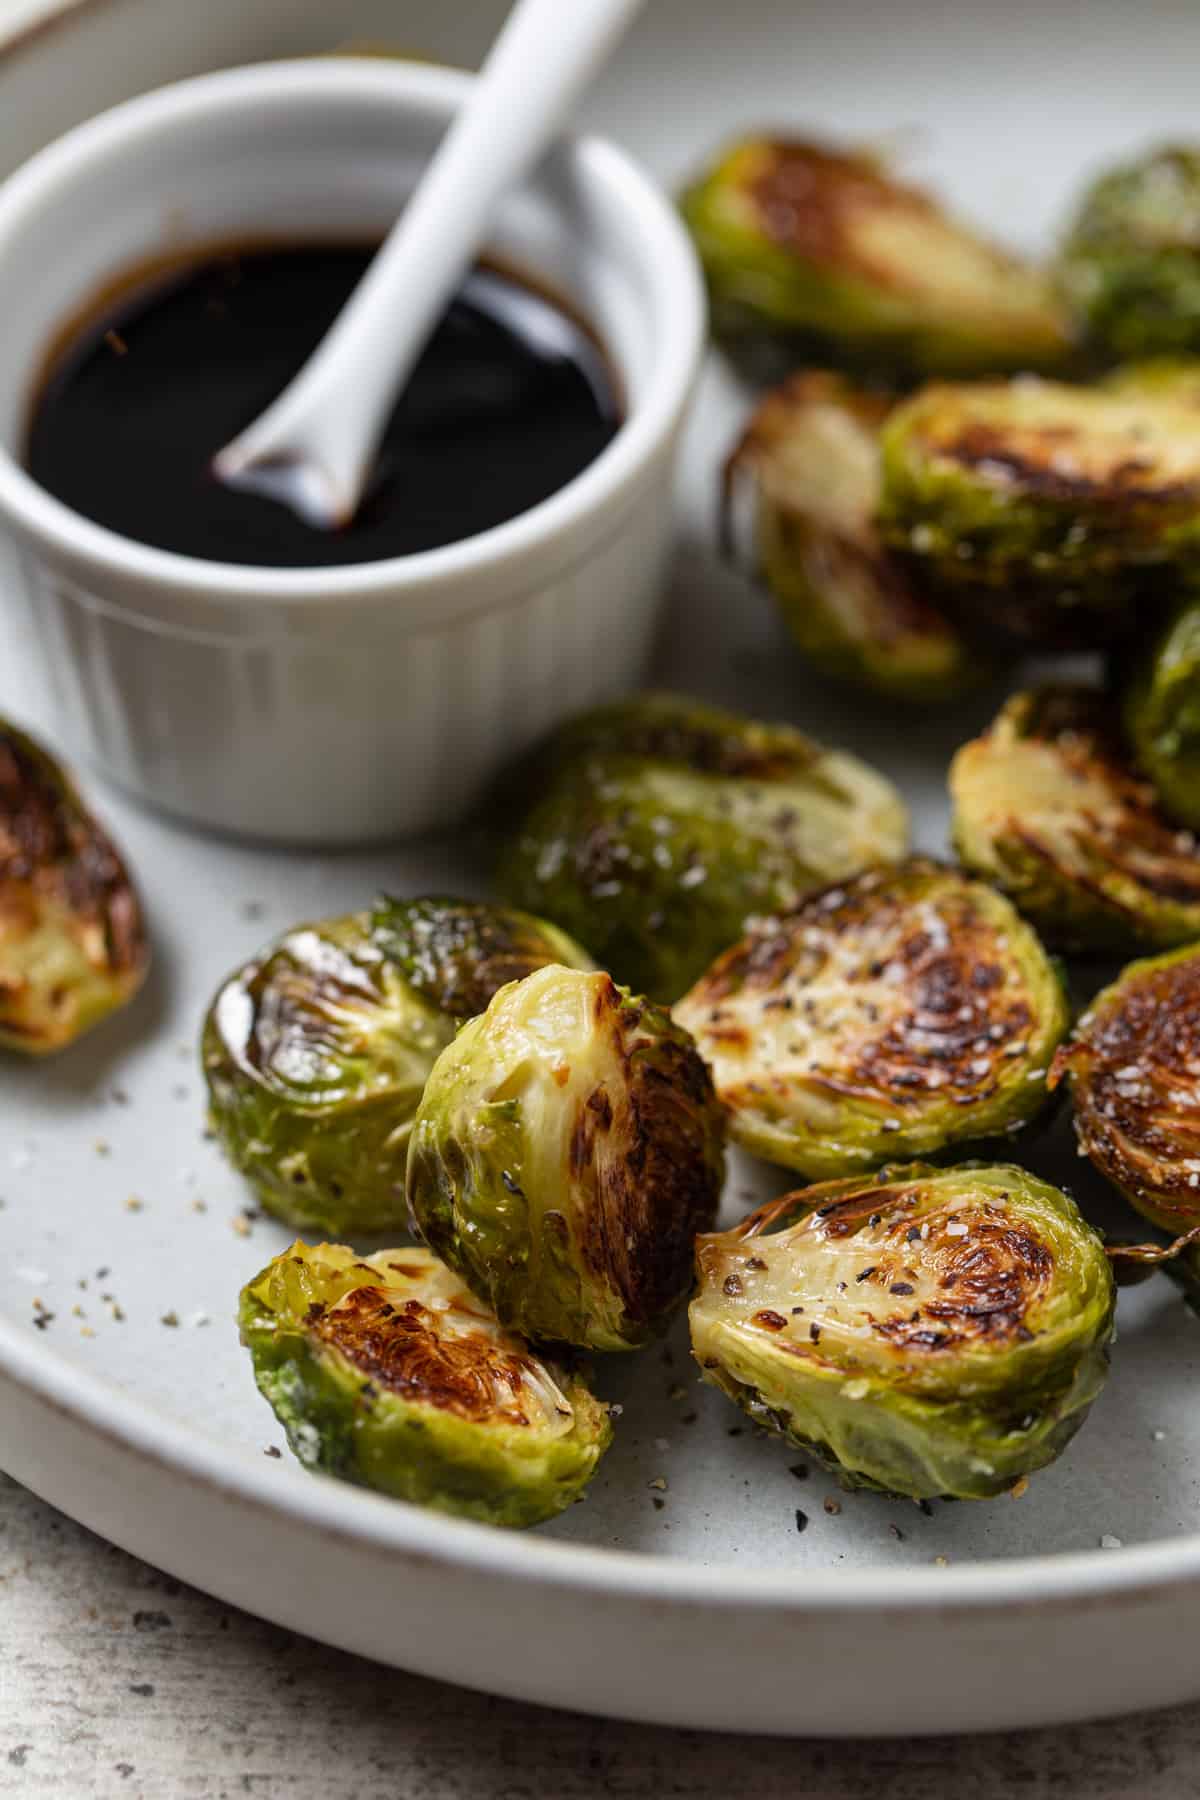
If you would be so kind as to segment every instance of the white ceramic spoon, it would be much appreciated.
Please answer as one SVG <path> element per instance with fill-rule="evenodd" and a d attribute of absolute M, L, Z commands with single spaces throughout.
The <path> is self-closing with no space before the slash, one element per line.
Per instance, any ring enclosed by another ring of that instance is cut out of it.
<path fill-rule="evenodd" d="M 218 480 L 281 500 L 314 527 L 332 529 L 348 524 L 355 516 L 374 453 L 398 397 L 452 296 L 486 239 L 496 204 L 524 175 L 562 127 L 570 107 L 617 42 L 644 0 L 517 0 L 481 71 L 470 102 L 451 126 L 399 220 L 319 347 L 276 401 L 213 459 Z"/>

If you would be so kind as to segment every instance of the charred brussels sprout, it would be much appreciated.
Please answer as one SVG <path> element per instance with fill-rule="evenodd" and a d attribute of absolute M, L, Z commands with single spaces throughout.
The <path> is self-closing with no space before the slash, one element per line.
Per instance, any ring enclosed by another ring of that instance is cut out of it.
<path fill-rule="evenodd" d="M 500 991 L 485 1014 L 466 1025 L 440 1058 L 428 1082 L 409 1149 L 408 1194 L 414 1222 L 426 1241 L 492 1306 L 503 1323 L 535 1339 L 561 1341 L 600 1350 L 634 1349 L 660 1332 L 690 1287 L 692 1238 L 714 1219 L 723 1174 L 722 1119 L 707 1070 L 687 1034 L 664 1013 L 618 988 L 606 974 L 546 968 Z"/>
<path fill-rule="evenodd" d="M 754 512 L 755 560 L 801 650 L 822 671 L 891 697 L 921 703 L 952 699 L 987 675 L 987 664 L 972 652 L 962 635 L 880 541 L 875 522 L 881 487 L 879 431 L 892 403 L 833 374 L 810 371 L 794 377 L 762 401 L 726 470 L 727 512 L 731 517 L 748 495 Z"/>
<path fill-rule="evenodd" d="M 1186 576 L 1200 562 L 1200 449 L 1195 399 L 1179 390 L 1073 386 L 1030 379 L 1005 383 L 930 385 L 894 410 L 882 431 L 884 480 L 879 522 L 886 542 L 908 559 L 967 626 L 1046 647 L 1098 646 L 1130 630 L 1135 600 L 1166 577 Z"/>
<path fill-rule="evenodd" d="M 427 1076 L 462 1019 L 485 1007 L 499 983 L 558 959 L 591 967 L 583 952 L 558 930 L 506 909 L 444 899 L 405 901 L 381 899 L 373 911 L 296 928 L 232 975 L 221 987 L 205 1022 L 202 1055 L 215 1130 L 232 1162 L 251 1180 L 264 1207 L 291 1223 L 347 1232 L 385 1229 L 405 1223 L 404 1170 L 409 1136 Z"/>
<path fill-rule="evenodd" d="M 1171 1232 L 1183 1232 L 1200 1223 L 1200 946 L 1134 963 L 1097 998 L 1056 1060 L 1051 1081 L 1070 1083 L 1079 1146 L 1095 1166 L 1147 1219 Z"/>
<path fill-rule="evenodd" d="M 1114 1309 L 1114 1284 L 1100 1240 L 1064 1194 L 1017 1167 L 967 1167 L 940 1172 L 919 1166 L 887 1170 L 873 1181 L 831 1183 L 786 1196 L 754 1213 L 736 1229 L 698 1239 L 699 1292 L 691 1307 L 692 1348 L 706 1378 L 740 1404 L 752 1417 L 840 1473 L 844 1484 L 922 1498 L 988 1499 L 1055 1459 L 1080 1425 L 1105 1380 Z"/>
<path fill-rule="evenodd" d="M 1189 828 L 1200 828 L 1200 600 L 1190 599 L 1180 604 L 1143 653 L 1125 697 L 1125 726 L 1139 766 L 1150 779 L 1166 812 Z"/>
<path fill-rule="evenodd" d="M 868 873 L 845 886 L 811 898 L 783 917 L 756 922 L 745 939 L 726 953 L 675 1010 L 710 1066 L 736 1142 L 813 1180 L 859 1173 L 900 1157 L 924 1156 L 1021 1127 L 1045 1107 L 1049 1063 L 1070 1022 L 1060 977 L 1034 934 L 1004 897 L 953 870 L 919 860 L 897 871 Z"/>
<path fill-rule="evenodd" d="M 505 898 L 550 917 L 587 944 L 598 962 L 631 987 L 666 1002 L 676 999 L 739 933 L 747 916 L 790 906 L 805 893 L 905 853 L 907 814 L 893 785 L 853 756 L 821 748 L 790 728 L 759 723 L 670 696 L 646 696 L 589 714 L 569 725 L 535 753 L 534 802 L 509 842 L 497 878 Z"/>
<path fill-rule="evenodd" d="M 1067 316 L 1048 279 L 999 251 L 946 214 L 930 196 L 895 179 L 876 156 L 808 141 L 754 138 L 736 143 L 683 195 L 682 208 L 707 276 L 715 331 L 735 349 L 776 347 L 795 364 L 823 357 L 893 375 L 988 372 L 1061 366 L 1071 349 Z"/>
<path fill-rule="evenodd" d="M 1104 355 L 1123 358 L 1200 350 L 1200 151 L 1168 145 L 1105 173 L 1086 192 L 1068 234 L 1060 261 L 1061 286 L 1092 344 Z"/>
<path fill-rule="evenodd" d="M 148 949 L 140 903 L 126 868 L 115 846 L 87 809 L 74 784 L 57 762 L 30 738 L 0 718 L 0 1046 L 35 1055 L 61 1050 L 132 998 L 145 977 Z"/>
<path fill-rule="evenodd" d="M 542 1358 L 500 1324 L 442 1263 L 422 1248 L 392 1249 L 361 1260 L 345 1247 L 327 1244 L 312 1248 L 298 1242 L 268 1265 L 242 1292 L 239 1316 L 242 1341 L 250 1351 L 257 1385 L 286 1430 L 291 1448 L 304 1465 L 411 1502 L 494 1524 L 523 1527 L 551 1517 L 572 1502 L 586 1486 L 612 1435 L 608 1413 L 570 1367 Z"/>
<path fill-rule="evenodd" d="M 1178 829 L 1161 813 L 1152 787 L 1131 770 L 1113 710 L 1102 696 L 1082 688 L 1059 687 L 1015 694 L 985 734 L 959 750 L 950 771 L 955 841 L 964 864 L 1005 891 L 1051 943 L 1064 950 L 1124 954 L 1142 948 L 1169 948 L 1200 938 L 1200 847 L 1189 832 Z"/>

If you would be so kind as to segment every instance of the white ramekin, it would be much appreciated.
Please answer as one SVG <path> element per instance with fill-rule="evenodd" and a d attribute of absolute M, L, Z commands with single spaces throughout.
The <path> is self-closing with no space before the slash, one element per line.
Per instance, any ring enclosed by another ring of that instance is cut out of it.
<path fill-rule="evenodd" d="M 183 818 L 240 834 L 296 843 L 357 843 L 442 827 L 471 807 L 499 762 L 569 712 L 633 685 L 644 667 L 670 534 L 674 450 L 701 354 L 705 312 L 694 256 L 669 204 L 619 150 L 595 140 L 564 143 L 501 211 L 489 249 L 569 298 L 598 329 L 624 381 L 628 418 L 599 459 L 551 499 L 497 529 L 431 553 L 337 570 L 275 571 L 184 558 L 134 543 L 78 516 L 34 483 L 17 460 L 39 367 L 52 333 L 111 276 L 161 252 L 232 240 L 381 232 L 391 222 L 447 121 L 470 89 L 468 75 L 380 60 L 333 58 L 258 65 L 176 84 L 108 111 L 34 156 L 0 192 L 0 518 L 18 548 L 19 601 L 30 607 L 64 746 L 89 758 L 136 795 Z"/>

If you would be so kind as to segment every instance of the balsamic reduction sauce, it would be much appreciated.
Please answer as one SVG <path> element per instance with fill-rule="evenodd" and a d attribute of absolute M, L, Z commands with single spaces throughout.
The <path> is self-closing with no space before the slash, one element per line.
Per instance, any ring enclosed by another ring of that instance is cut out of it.
<path fill-rule="evenodd" d="M 134 289 L 70 335 L 52 360 L 32 411 L 25 460 L 33 479 L 75 511 L 129 538 L 177 553 L 231 563 L 300 568 L 371 561 L 419 552 L 466 538 L 507 521 L 553 494 L 594 460 L 621 424 L 617 383 L 601 349 L 583 325 L 546 296 L 498 269 L 482 265 L 470 276 L 444 316 L 390 421 L 357 518 L 341 532 L 316 530 L 270 499 L 229 490 L 211 474 L 211 458 L 280 392 L 321 338 L 369 263 L 373 248 L 319 245 L 219 253 Z"/>

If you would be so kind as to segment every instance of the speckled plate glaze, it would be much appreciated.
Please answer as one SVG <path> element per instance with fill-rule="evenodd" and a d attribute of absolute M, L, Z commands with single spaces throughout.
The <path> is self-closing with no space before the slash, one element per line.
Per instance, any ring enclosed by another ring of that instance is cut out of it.
<path fill-rule="evenodd" d="M 205 1138 L 195 1043 L 200 1012 L 222 972 L 287 923 L 356 906 L 376 888 L 486 890 L 486 845 L 470 834 L 367 856 L 268 853 L 186 833 L 89 785 L 142 877 L 158 954 L 152 982 L 128 1014 L 53 1064 L 0 1070 L 0 1463 L 63 1509 L 175 1574 L 275 1620 L 383 1660 L 507 1694 L 654 1721 L 804 1734 L 957 1731 L 1098 1715 L 1200 1695 L 1200 1551 L 1194 1394 L 1200 1377 L 1200 1327 L 1162 1278 L 1123 1297 L 1114 1376 L 1079 1439 L 1018 1501 L 918 1507 L 838 1490 L 778 1445 L 758 1439 L 716 1393 L 699 1388 L 680 1333 L 662 1350 L 603 1364 L 601 1390 L 624 1407 L 617 1442 L 585 1504 L 524 1538 L 442 1519 L 301 1473 L 254 1389 L 231 1317 L 238 1285 L 288 1240 L 284 1230 L 246 1213 L 247 1195 Z M 1180 0 L 1130 10 L 1118 0 L 960 8 L 850 0 L 832 8 L 790 0 L 655 0 L 586 113 L 674 181 L 721 132 L 745 122 L 794 122 L 901 141 L 911 167 L 1014 242 L 1043 243 L 1085 168 L 1132 145 L 1194 130 L 1200 11 Z M 714 472 L 744 399 L 715 364 L 701 393 L 683 474 L 681 551 L 665 613 L 656 677 L 848 745 L 890 770 L 909 794 L 923 847 L 945 847 L 944 769 L 951 752 L 994 708 L 995 694 L 947 716 L 886 715 L 807 678 L 764 601 L 717 568 L 711 546 Z M 85 0 L 33 33 L 16 36 L 0 65 L 0 170 L 101 105 L 203 67 L 330 47 L 329 12 L 311 0 Z M 495 1 L 357 0 L 340 11 L 338 32 L 462 63 L 476 58 L 502 10 Z M 1070 1184 L 1097 1219 L 1120 1220 L 1060 1127 L 1028 1150 L 1035 1167 Z M 41 705 L 16 620 L 4 613 L 0 705 L 36 725 Z M 742 1160 L 732 1168 L 727 1217 L 788 1185 L 782 1175 Z M 0 25 L 33 10 L 7 0 Z"/>

